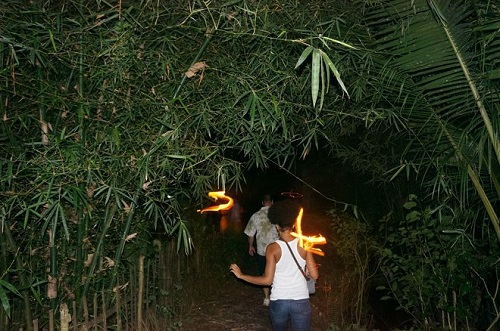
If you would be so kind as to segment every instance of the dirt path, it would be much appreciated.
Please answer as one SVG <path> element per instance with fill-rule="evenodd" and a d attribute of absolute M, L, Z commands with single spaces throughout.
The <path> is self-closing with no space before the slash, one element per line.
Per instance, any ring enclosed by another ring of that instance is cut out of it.
<path fill-rule="evenodd" d="M 220 287 L 219 296 L 206 297 L 206 301 L 197 303 L 191 310 L 189 318 L 183 321 L 180 331 L 237 331 L 241 330 L 250 331 L 271 331 L 268 308 L 262 305 L 263 295 L 261 289 L 244 283 L 232 277 L 222 283 L 214 285 Z M 316 262 L 320 264 L 320 278 L 317 285 L 317 292 L 311 296 L 311 304 L 313 308 L 312 331 L 326 331 L 334 318 L 335 297 L 333 295 L 334 272 L 335 268 L 333 254 L 325 245 L 322 249 L 326 252 L 326 257 L 316 256 Z M 329 225 L 327 216 L 317 216 L 308 215 L 308 226 L 304 225 L 304 231 L 308 228 L 314 229 L 325 235 Z"/>
<path fill-rule="evenodd" d="M 181 331 L 194 331 L 198 330 L 211 331 L 237 331 L 241 330 L 252 331 L 267 331 L 271 330 L 271 326 L 268 313 L 268 307 L 262 306 L 262 294 L 261 289 L 244 284 L 236 280 L 223 284 L 219 297 L 207 298 L 207 301 L 199 304 L 192 309 L 189 319 L 183 322 Z M 311 297 L 311 303 L 313 307 L 313 316 L 312 331 L 324 331 L 328 329 L 328 306 L 325 301 L 326 293 L 323 289 L 318 289 L 317 293 Z"/>

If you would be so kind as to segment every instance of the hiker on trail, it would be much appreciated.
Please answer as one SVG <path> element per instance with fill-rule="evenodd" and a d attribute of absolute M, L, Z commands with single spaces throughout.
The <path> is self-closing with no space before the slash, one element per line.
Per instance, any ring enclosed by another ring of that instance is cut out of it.
<path fill-rule="evenodd" d="M 237 264 L 230 264 L 230 270 L 238 279 L 257 285 L 272 285 L 269 310 L 273 331 L 281 331 L 288 330 L 288 321 L 291 321 L 292 331 L 306 331 L 310 330 L 312 311 L 309 299 L 309 293 L 304 275 L 301 272 L 306 269 L 310 278 L 317 279 L 319 275 L 312 252 L 303 249 L 299 244 L 299 240 L 291 235 L 300 207 L 295 200 L 284 200 L 273 204 L 269 209 L 268 214 L 270 222 L 274 224 L 279 234 L 280 239 L 268 245 L 266 251 L 266 263 L 264 275 L 254 276 L 243 274 Z"/>
<path fill-rule="evenodd" d="M 263 275 L 266 267 L 266 247 L 271 243 L 278 239 L 278 234 L 276 228 L 268 219 L 268 210 L 274 204 L 270 194 L 265 194 L 262 201 L 262 206 L 259 211 L 255 212 L 251 217 L 244 231 L 244 232 L 248 237 L 249 250 L 248 251 L 250 256 L 256 256 L 256 259 L 259 275 Z M 268 283 L 267 286 L 262 287 L 264 295 L 263 306 L 269 306 L 270 298 L 270 288 Z M 256 246 L 254 244 L 256 238 Z"/>

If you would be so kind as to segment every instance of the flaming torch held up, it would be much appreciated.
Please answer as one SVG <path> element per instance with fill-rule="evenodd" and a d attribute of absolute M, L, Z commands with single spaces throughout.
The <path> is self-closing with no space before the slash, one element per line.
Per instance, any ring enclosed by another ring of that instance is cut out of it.
<path fill-rule="evenodd" d="M 304 236 L 302 233 L 301 224 L 303 213 L 303 208 L 301 208 L 297 217 L 296 222 L 296 226 L 297 232 L 291 232 L 291 235 L 299 239 L 299 243 L 301 247 L 310 252 L 322 256 L 326 254 L 320 249 L 313 246 L 315 245 L 322 245 L 326 244 L 326 240 L 322 235 L 314 236 Z"/>
<path fill-rule="evenodd" d="M 222 199 L 227 200 L 227 203 L 225 203 L 208 207 L 197 211 L 201 213 L 208 212 L 224 211 L 228 210 L 232 208 L 234 203 L 233 199 L 230 197 L 225 195 L 225 191 L 215 191 L 207 193 L 209 194 L 207 195 L 213 199 L 217 202 L 217 200 Z"/>

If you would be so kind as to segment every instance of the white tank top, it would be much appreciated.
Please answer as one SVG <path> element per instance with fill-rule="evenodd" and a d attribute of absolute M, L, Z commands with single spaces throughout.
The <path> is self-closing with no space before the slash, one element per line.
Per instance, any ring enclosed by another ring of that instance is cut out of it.
<path fill-rule="evenodd" d="M 281 251 L 281 257 L 276 266 L 274 278 L 271 289 L 270 300 L 292 300 L 309 299 L 309 294 L 305 278 L 299 269 L 292 256 L 285 242 L 281 240 L 275 241 L 280 245 Z M 288 243 L 300 266 L 304 269 L 306 262 L 300 255 L 297 248 L 298 244 L 298 239 L 296 238 Z"/>

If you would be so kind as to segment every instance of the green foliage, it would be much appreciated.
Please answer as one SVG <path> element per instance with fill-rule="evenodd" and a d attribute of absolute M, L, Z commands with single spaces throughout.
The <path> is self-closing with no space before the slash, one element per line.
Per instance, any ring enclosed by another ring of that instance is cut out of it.
<path fill-rule="evenodd" d="M 158 232 L 177 244 L 175 251 L 192 252 L 194 242 L 188 230 L 199 218 L 195 211 L 207 203 L 206 192 L 216 189 L 240 189 L 247 168 L 266 168 L 271 162 L 290 169 L 313 148 L 322 149 L 347 163 L 357 173 L 370 176 L 383 185 L 390 205 L 407 183 L 424 198 L 445 201 L 459 218 L 443 213 L 429 219 L 464 231 L 460 238 L 481 237 L 493 253 L 491 225 L 500 239 L 497 208 L 499 201 L 499 133 L 498 48 L 499 10 L 489 1 L 432 1 L 416 0 L 335 2 L 327 1 L 252 1 L 121 1 L 119 6 L 101 1 L 10 1 L 0 7 L 0 117 L 0 194 L 3 224 L 12 229 L 22 263 L 31 270 L 34 284 L 47 277 L 46 268 L 69 290 L 58 294 L 59 301 L 114 285 L 117 275 L 127 271 L 126 263 Z M 421 229 L 418 236 L 441 243 L 442 237 Z M 31 249 L 52 254 L 31 255 Z"/>
<path fill-rule="evenodd" d="M 376 238 L 369 224 L 352 216 L 345 212 L 340 212 L 333 210 L 329 212 L 332 217 L 332 228 L 334 232 L 334 236 L 331 241 L 335 252 L 341 260 L 344 266 L 344 272 L 348 281 L 340 285 L 342 289 L 339 295 L 343 316 L 342 320 L 351 323 L 355 326 L 363 325 L 367 322 L 369 309 L 368 304 L 368 298 L 372 285 L 372 279 L 378 272 L 376 252 L 377 246 Z"/>
<path fill-rule="evenodd" d="M 499 240 L 500 232 L 498 216 L 492 207 L 499 202 L 498 177 L 499 162 L 498 135 L 498 99 L 500 95 L 497 82 L 487 78 L 491 67 L 482 65 L 485 53 L 492 62 L 498 63 L 498 45 L 481 42 L 492 37 L 490 28 L 498 25 L 498 8 L 488 6 L 487 2 L 478 2 L 476 7 L 468 1 L 411 1 L 391 1 L 386 5 L 367 8 L 366 22 L 374 39 L 373 46 L 387 60 L 382 60 L 375 54 L 368 70 L 377 70 L 380 80 L 375 84 L 383 83 L 384 100 L 375 95 L 369 102 L 378 105 L 385 104 L 396 111 L 397 121 L 405 125 L 399 130 L 394 132 L 393 138 L 407 144 L 395 147 L 400 160 L 394 160 L 392 174 L 401 173 L 404 168 L 407 172 L 409 181 L 414 177 L 423 189 L 421 197 L 455 198 L 457 207 L 477 209 L 480 214 L 486 212 Z M 376 119 L 382 130 L 392 126 L 391 116 L 381 116 Z"/>
<path fill-rule="evenodd" d="M 308 17 L 301 17 L 301 29 L 296 29 L 298 22 L 287 16 L 302 4 L 287 4 L 284 12 L 272 2 L 260 4 L 248 1 L 209 5 L 201 2 L 140 3 L 124 2 L 120 7 L 99 1 L 92 2 L 72 1 L 61 3 L 34 1 L 29 4 L 13 1 L 0 8 L 4 33 L 0 38 L 1 83 L 0 180 L 3 216 L 20 247 L 19 258 L 31 271 L 34 280 L 47 279 L 46 268 L 57 281 L 56 298 L 49 300 L 39 293 L 36 297 L 42 306 L 85 297 L 108 287 L 110 294 L 121 276 L 153 237 L 160 234 L 165 241 L 174 240 L 179 251 L 189 254 L 195 246 L 189 229 L 201 219 L 194 211 L 208 203 L 206 192 L 216 189 L 239 189 L 243 180 L 243 170 L 253 167 L 267 168 L 269 160 L 288 167 L 325 137 L 315 111 L 311 111 L 310 94 L 301 92 L 307 80 L 298 78 L 309 68 L 305 62 L 299 70 L 292 68 L 303 49 L 304 39 L 321 31 L 322 39 L 313 38 L 314 47 L 322 46 L 322 58 L 331 70 L 337 62 L 331 54 L 346 47 L 332 28 L 338 21 L 320 25 L 332 12 L 322 13 L 314 24 Z M 46 252 L 32 256 L 30 249 Z"/>
<path fill-rule="evenodd" d="M 443 205 L 436 208 L 421 206 L 415 196 L 410 196 L 404 207 L 406 211 L 405 217 L 401 219 L 391 216 L 383 220 L 381 230 L 388 233 L 386 240 L 380 247 L 381 268 L 388 282 L 377 289 L 387 291 L 387 296 L 382 297 L 382 300 L 394 299 L 402 309 L 411 314 L 422 328 L 445 328 L 449 325 L 464 326 L 472 322 L 476 323 L 485 317 L 479 308 L 488 300 L 488 296 L 478 297 L 478 291 L 483 285 L 473 272 L 479 269 L 484 273 L 494 277 L 495 271 L 494 258 L 486 256 L 488 246 L 471 236 L 462 228 L 457 228 L 459 221 L 467 218 Z M 484 257 L 478 260 L 478 255 Z"/>
<path fill-rule="evenodd" d="M 311 74 L 311 92 L 313 107 L 316 107 L 317 100 L 319 91 L 321 90 L 321 102 L 318 109 L 321 110 L 325 96 L 325 94 L 328 90 L 330 82 L 330 74 L 333 73 L 344 93 L 348 96 L 350 96 L 343 82 L 340 78 L 340 74 L 330 58 L 325 52 L 312 46 L 308 46 L 302 53 L 295 66 L 297 69 L 312 53 Z M 351 48 L 353 47 L 349 45 L 345 45 Z M 321 81 L 321 89 L 320 86 L 320 79 Z M 323 43 L 327 44 L 324 40 Z"/>
<path fill-rule="evenodd" d="M 2 279 L 0 279 L 0 300 L 3 309 L 9 318 L 10 318 L 10 316 L 11 306 L 8 298 L 7 293 L 12 293 L 18 296 L 20 296 L 19 292 L 13 285 Z"/>

